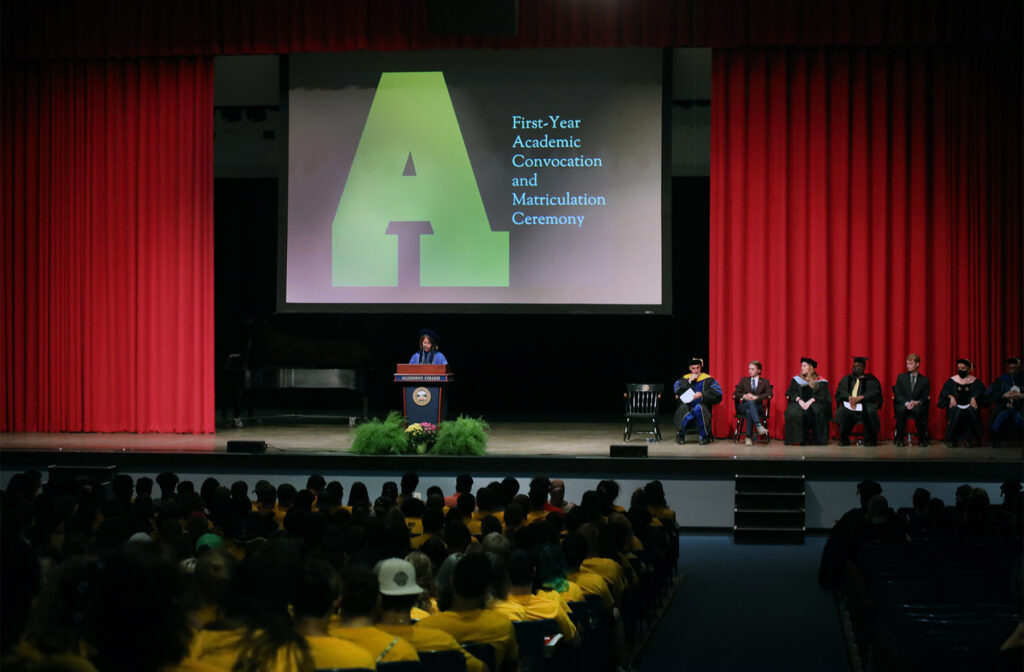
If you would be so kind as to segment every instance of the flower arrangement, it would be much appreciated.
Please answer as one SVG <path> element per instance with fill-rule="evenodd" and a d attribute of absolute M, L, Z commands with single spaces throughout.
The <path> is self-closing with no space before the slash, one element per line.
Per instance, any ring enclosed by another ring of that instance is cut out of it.
<path fill-rule="evenodd" d="M 409 453 L 447 455 L 485 455 L 489 428 L 486 422 L 479 418 L 471 418 L 460 416 L 456 419 L 443 422 L 438 426 L 428 422 L 414 423 L 406 427 L 404 418 L 400 413 L 393 411 L 382 421 L 378 418 L 357 427 L 353 437 L 351 452 L 364 455 L 401 455 Z"/>
<path fill-rule="evenodd" d="M 432 448 L 436 439 L 438 428 L 436 425 L 428 422 L 410 424 L 405 430 L 406 436 L 411 449 L 414 447 L 417 454 L 425 454 Z"/>

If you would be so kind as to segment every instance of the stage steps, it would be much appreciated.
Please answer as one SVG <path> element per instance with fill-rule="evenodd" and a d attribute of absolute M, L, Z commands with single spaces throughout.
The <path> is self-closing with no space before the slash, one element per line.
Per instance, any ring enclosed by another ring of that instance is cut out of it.
<path fill-rule="evenodd" d="M 805 475 L 751 475 L 735 474 L 734 541 L 741 543 L 804 543 L 806 528 L 806 501 Z"/>

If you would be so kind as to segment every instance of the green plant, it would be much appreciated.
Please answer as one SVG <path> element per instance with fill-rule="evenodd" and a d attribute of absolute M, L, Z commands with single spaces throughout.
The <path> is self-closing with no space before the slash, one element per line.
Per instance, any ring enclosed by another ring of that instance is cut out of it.
<path fill-rule="evenodd" d="M 402 414 L 393 410 L 383 421 L 376 418 L 356 428 L 350 452 L 365 455 L 402 454 L 409 452 L 410 447 L 404 427 L 405 423 Z"/>
<path fill-rule="evenodd" d="M 486 455 L 488 425 L 483 419 L 460 416 L 456 420 L 442 422 L 438 430 L 434 446 L 430 453 L 442 455 Z"/>

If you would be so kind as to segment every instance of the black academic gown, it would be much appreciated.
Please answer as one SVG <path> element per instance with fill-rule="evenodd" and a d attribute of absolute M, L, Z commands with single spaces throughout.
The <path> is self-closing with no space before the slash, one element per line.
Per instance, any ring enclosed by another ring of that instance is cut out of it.
<path fill-rule="evenodd" d="M 785 444 L 798 445 L 805 441 L 805 426 L 811 433 L 811 442 L 817 445 L 827 445 L 829 440 L 829 422 L 832 417 L 832 398 L 827 379 L 820 379 L 812 385 L 809 391 L 811 398 L 816 400 L 806 412 L 797 402 L 801 397 L 804 386 L 799 385 L 795 378 L 791 378 L 789 387 L 786 393 L 788 404 L 784 414 L 785 423 L 784 430 Z"/>
<path fill-rule="evenodd" d="M 846 442 L 854 424 L 861 421 L 864 423 L 865 441 L 869 443 L 876 443 L 880 427 L 879 410 L 883 403 L 881 384 L 873 374 L 866 373 L 861 376 L 860 388 L 857 394 L 864 397 L 861 403 L 862 411 L 858 412 L 851 411 L 843 405 L 850 398 L 856 379 L 853 374 L 848 374 L 841 379 L 838 385 L 835 397 L 837 409 L 836 413 L 840 431 L 840 442 Z"/>
<path fill-rule="evenodd" d="M 950 396 L 956 397 L 957 404 L 967 404 L 972 399 L 977 399 L 980 406 L 984 401 L 985 385 L 976 377 L 973 382 L 965 384 L 958 383 L 953 377 L 947 379 L 940 393 L 937 407 L 946 409 L 947 417 L 947 425 L 945 439 L 946 443 L 954 443 L 966 437 L 969 440 L 980 442 L 982 434 L 979 410 L 971 406 L 961 409 L 956 405 L 951 405 L 949 401 Z"/>

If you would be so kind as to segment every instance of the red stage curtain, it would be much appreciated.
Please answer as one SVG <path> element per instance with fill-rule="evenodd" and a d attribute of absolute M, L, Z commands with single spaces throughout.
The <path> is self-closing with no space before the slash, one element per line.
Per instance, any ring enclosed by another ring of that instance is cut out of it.
<path fill-rule="evenodd" d="M 5 64 L 2 88 L 2 224 L 0 230 L 2 269 L 0 352 L 0 431 L 212 432 L 214 428 L 213 303 L 213 70 L 210 58 L 119 62 L 65 61 Z"/>
<path fill-rule="evenodd" d="M 909 351 L 923 356 L 922 372 L 932 380 L 931 433 L 941 438 L 944 415 L 934 407 L 939 387 L 953 372 L 956 357 L 972 358 L 985 384 L 1001 373 L 1003 357 L 1019 354 L 1022 342 L 1021 81 L 1020 53 L 969 49 L 770 49 L 716 50 L 713 58 L 711 190 L 710 367 L 730 393 L 751 359 L 761 359 L 775 388 L 771 433 L 782 436 L 785 391 L 803 356 L 815 357 L 833 389 L 857 355 L 869 357 L 869 368 L 883 383 L 882 438 L 890 436 L 893 426 L 890 391 Z M 729 400 L 715 417 L 716 434 L 727 434 L 733 419 Z"/>

